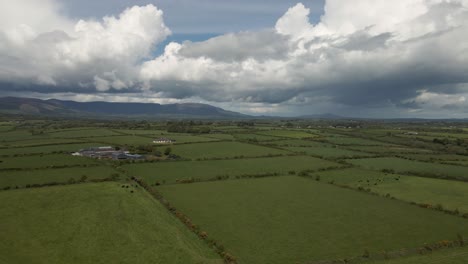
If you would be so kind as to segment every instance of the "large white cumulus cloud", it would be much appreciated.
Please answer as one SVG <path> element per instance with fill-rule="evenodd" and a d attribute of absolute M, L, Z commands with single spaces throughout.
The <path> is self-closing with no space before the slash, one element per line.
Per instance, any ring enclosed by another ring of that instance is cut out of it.
<path fill-rule="evenodd" d="M 2 81 L 7 81 L 23 83 L 26 87 L 29 83 L 62 89 L 77 89 L 107 91 L 105 90 L 131 88 L 138 82 L 135 78 L 141 60 L 146 59 L 157 44 L 163 41 L 171 32 L 165 25 L 163 19 L 163 12 L 152 5 L 140 7 L 136 6 L 125 10 L 117 17 L 111 16 L 105 17 L 100 21 L 85 20 L 71 21 L 56 14 L 50 19 L 49 25 L 45 27 L 38 21 L 19 21 L 15 24 L 9 19 L 10 27 L 4 26 L 0 31 L 0 77 Z M 52 10 L 56 7 L 53 2 L 46 0 Z M 33 0 L 20 0 L 29 3 L 37 3 Z M 39 12 L 38 18 L 50 13 L 43 14 Z M 36 7 L 32 6 L 24 5 L 27 9 Z"/>
<path fill-rule="evenodd" d="M 7 23 L 0 27 L 0 82 L 32 84 L 49 92 L 54 89 L 67 91 L 152 93 L 162 97 L 181 99 L 194 98 L 219 102 L 241 102 L 254 105 L 283 104 L 307 105 L 327 102 L 332 105 L 363 107 L 380 107 L 421 109 L 425 107 L 451 109 L 447 105 L 451 102 L 462 112 L 468 111 L 467 95 L 468 70 L 468 0 L 327 0 L 319 23 L 314 25 L 309 22 L 310 9 L 300 3 L 290 8 L 270 29 L 254 32 L 231 33 L 200 42 L 169 43 L 163 54 L 155 58 L 149 58 L 152 49 L 171 33 L 164 23 L 162 11 L 151 5 L 129 8 L 116 17 L 106 17 L 99 21 L 71 21 L 57 15 L 57 4 L 51 0 L 44 0 L 50 7 L 50 18 L 43 28 L 36 28 L 37 21 L 18 23 Z M 435 102 L 439 97 L 443 102 Z"/>

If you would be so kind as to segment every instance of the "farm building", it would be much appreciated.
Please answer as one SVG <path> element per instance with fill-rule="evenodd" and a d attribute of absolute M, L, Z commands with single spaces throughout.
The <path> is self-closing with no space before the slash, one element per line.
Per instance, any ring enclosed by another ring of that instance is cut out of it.
<path fill-rule="evenodd" d="M 171 144 L 175 142 L 175 140 L 167 138 L 160 138 L 153 140 L 153 143 L 160 144 Z"/>
<path fill-rule="evenodd" d="M 81 156 L 102 159 L 125 160 L 129 160 L 142 159 L 145 157 L 144 156 L 136 154 L 130 154 L 128 151 L 118 150 L 110 146 L 104 146 L 102 147 L 93 147 L 79 150 L 78 152 L 72 153 L 72 155 L 77 156 Z"/>

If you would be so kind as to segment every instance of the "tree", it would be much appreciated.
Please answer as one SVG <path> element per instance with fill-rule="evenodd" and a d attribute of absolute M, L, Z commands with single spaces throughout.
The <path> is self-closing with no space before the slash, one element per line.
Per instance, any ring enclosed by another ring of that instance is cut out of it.
<path fill-rule="evenodd" d="M 167 147 L 164 152 L 165 155 L 167 156 L 171 154 L 172 150 L 170 147 Z"/>

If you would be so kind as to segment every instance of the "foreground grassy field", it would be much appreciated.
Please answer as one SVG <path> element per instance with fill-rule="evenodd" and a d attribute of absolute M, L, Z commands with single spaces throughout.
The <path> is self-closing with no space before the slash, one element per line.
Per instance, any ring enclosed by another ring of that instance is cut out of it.
<path fill-rule="evenodd" d="M 305 156 L 286 156 L 284 157 L 260 158 L 242 159 L 226 160 L 192 161 L 170 162 L 149 163 L 124 165 L 123 168 L 128 171 L 130 176 L 141 177 L 150 184 L 157 182 L 162 183 L 174 183 L 178 180 L 191 178 L 205 180 L 211 179 L 220 176 L 229 176 L 233 178 L 236 176 L 262 174 L 270 173 L 286 174 L 291 171 L 298 172 L 302 170 L 316 170 L 322 168 L 333 167 L 342 165 L 332 162 L 316 158 Z"/>
<path fill-rule="evenodd" d="M 463 213 L 468 213 L 468 184 L 461 184 L 458 182 L 447 180 L 401 175 L 389 174 L 377 171 L 366 170 L 357 168 L 348 168 L 350 169 L 334 170 L 314 173 L 313 177 L 320 176 L 320 180 L 326 182 L 332 181 L 337 184 L 350 186 L 356 188 L 363 187 L 361 188 L 369 189 L 382 195 L 390 195 L 401 200 L 423 204 L 429 204 L 434 206 L 441 205 L 446 209 L 453 210 L 458 210 Z"/>
<path fill-rule="evenodd" d="M 237 257 L 240 263 L 302 263 L 320 260 L 359 256 L 367 250 L 372 253 L 384 250 L 390 251 L 405 248 L 415 248 L 427 243 L 435 242 L 445 239 L 455 239 L 457 233 L 468 234 L 468 226 L 465 219 L 414 206 L 401 202 L 320 183 L 313 180 L 292 176 L 270 178 L 189 184 L 185 185 L 167 185 L 158 188 L 173 205 L 187 215 L 212 237 L 220 241 Z"/>
<path fill-rule="evenodd" d="M 120 183 L 101 183 L 99 184 L 86 184 L 0 192 L 0 202 L 2 206 L 0 213 L 0 232 L 2 236 L 0 243 L 0 263 L 135 263 L 221 263 L 211 249 L 170 214 L 156 201 L 140 188 L 122 188 Z"/>

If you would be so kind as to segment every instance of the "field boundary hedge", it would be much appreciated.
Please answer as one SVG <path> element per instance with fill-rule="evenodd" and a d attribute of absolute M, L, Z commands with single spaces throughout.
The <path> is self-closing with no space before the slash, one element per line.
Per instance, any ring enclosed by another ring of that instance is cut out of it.
<path fill-rule="evenodd" d="M 130 178 L 138 184 L 143 188 L 153 197 L 163 205 L 166 209 L 183 223 L 187 227 L 201 239 L 207 243 L 210 247 L 214 249 L 219 256 L 223 259 L 225 263 L 230 264 L 237 264 L 236 257 L 226 251 L 224 246 L 220 243 L 208 237 L 207 231 L 202 231 L 199 226 L 195 225 L 188 216 L 184 215 L 181 211 L 178 210 L 166 200 L 160 192 L 153 188 L 141 179 L 134 177 Z"/>

